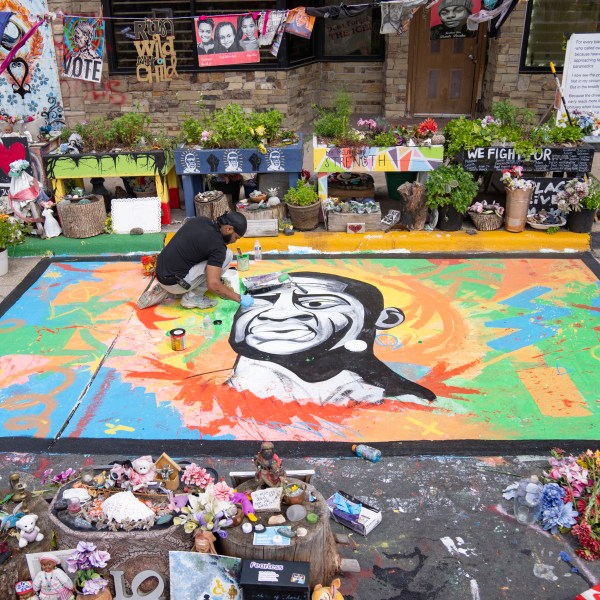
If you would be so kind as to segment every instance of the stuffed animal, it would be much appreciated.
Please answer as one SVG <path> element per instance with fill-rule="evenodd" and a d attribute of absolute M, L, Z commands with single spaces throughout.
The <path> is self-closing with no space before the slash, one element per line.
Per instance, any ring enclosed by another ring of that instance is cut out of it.
<path fill-rule="evenodd" d="M 331 586 L 327 587 L 323 587 L 321 584 L 317 584 L 314 589 L 310 600 L 344 600 L 342 594 L 338 591 L 341 584 L 340 580 L 341 579 L 337 578 L 332 581 Z"/>
<path fill-rule="evenodd" d="M 151 457 L 152 456 L 143 456 L 132 461 L 132 468 L 129 475 L 130 480 L 133 485 L 133 490 L 135 491 L 154 481 L 156 474 L 156 467 Z"/>
<path fill-rule="evenodd" d="M 39 527 L 37 526 L 38 516 L 34 514 L 27 514 L 21 518 L 15 523 L 16 528 L 20 530 L 19 543 L 19 548 L 24 548 L 30 543 L 40 541 L 44 539 L 44 536 L 41 532 Z"/>

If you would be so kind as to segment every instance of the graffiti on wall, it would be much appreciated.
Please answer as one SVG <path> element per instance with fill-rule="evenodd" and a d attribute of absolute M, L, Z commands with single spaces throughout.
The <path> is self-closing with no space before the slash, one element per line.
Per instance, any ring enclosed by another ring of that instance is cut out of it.
<path fill-rule="evenodd" d="M 63 437 L 80 438 L 247 440 L 251 439 L 345 441 L 504 439 L 597 439 L 600 433 L 597 376 L 600 353 L 600 289 L 597 275 L 582 259 L 514 258 L 354 258 L 274 259 L 255 264 L 252 274 L 288 272 L 295 285 L 257 294 L 254 308 L 238 312 L 238 304 L 222 300 L 208 312 L 215 323 L 209 330 L 202 327 L 203 314 L 181 308 L 177 298 L 141 311 L 134 304 L 147 283 L 137 262 L 55 262 L 0 319 L 0 434 L 54 438 L 64 426 Z M 173 351 L 167 333 L 175 327 L 187 330 L 187 349 Z"/>
<path fill-rule="evenodd" d="M 64 124 L 62 103 L 51 25 L 47 22 L 42 25 L 15 55 L 3 77 L 0 77 L 0 104 L 3 113 L 19 118 L 31 116 L 35 117 L 44 116 L 49 124 L 58 128 Z M 0 48 L 0 62 L 5 58 L 16 42 L 24 36 L 36 22 L 36 15 L 44 14 L 48 10 L 45 0 L 4 0 L 2 9 L 14 13 L 5 29 Z"/>

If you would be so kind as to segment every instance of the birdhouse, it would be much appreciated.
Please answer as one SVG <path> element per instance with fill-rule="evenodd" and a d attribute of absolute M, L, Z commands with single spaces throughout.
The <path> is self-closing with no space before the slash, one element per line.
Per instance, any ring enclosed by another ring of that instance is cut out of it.
<path fill-rule="evenodd" d="M 155 463 L 156 469 L 156 480 L 160 482 L 164 487 L 172 491 L 178 490 L 180 483 L 179 473 L 182 470 L 180 466 L 165 453 L 162 453 Z"/>

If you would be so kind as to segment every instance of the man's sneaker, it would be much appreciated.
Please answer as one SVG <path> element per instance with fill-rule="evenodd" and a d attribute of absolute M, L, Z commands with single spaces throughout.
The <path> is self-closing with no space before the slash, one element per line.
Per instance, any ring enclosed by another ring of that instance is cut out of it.
<path fill-rule="evenodd" d="M 168 296 L 170 294 L 157 282 L 153 287 L 143 293 L 138 300 L 137 303 L 138 308 L 143 309 L 162 303 Z"/>
<path fill-rule="evenodd" d="M 194 308 L 205 309 L 212 308 L 217 304 L 217 300 L 208 297 L 204 295 L 195 295 L 186 293 L 181 299 L 181 307 L 189 309 Z"/>

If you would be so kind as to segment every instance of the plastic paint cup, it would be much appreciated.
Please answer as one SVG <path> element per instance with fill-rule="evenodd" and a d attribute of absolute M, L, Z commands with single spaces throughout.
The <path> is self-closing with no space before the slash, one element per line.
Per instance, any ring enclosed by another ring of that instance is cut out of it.
<path fill-rule="evenodd" d="M 168 333 L 171 339 L 171 346 L 172 350 L 176 351 L 180 351 L 186 349 L 186 341 L 185 337 L 186 333 L 185 329 L 180 328 L 176 328 L 169 331 Z"/>
<path fill-rule="evenodd" d="M 238 255 L 237 262 L 237 270 L 240 271 L 248 271 L 250 267 L 250 256 L 249 254 L 245 254 L 243 255 Z"/>

